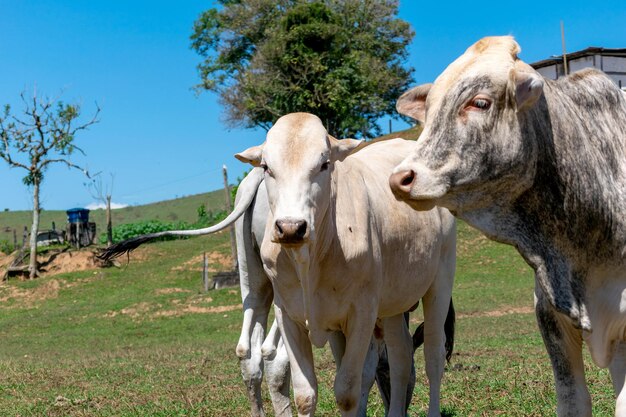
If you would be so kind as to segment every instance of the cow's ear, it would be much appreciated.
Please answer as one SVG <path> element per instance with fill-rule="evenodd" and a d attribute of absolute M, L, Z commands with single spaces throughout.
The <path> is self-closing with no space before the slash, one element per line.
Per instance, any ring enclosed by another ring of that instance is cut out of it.
<path fill-rule="evenodd" d="M 340 161 L 344 159 L 363 142 L 362 140 L 352 139 L 343 139 L 339 140 L 329 135 L 328 136 L 331 146 L 331 157 L 333 161 Z"/>
<path fill-rule="evenodd" d="M 422 123 L 425 121 L 426 105 L 426 99 L 433 84 L 423 84 L 412 89 L 404 93 L 396 102 L 396 109 L 401 114 L 412 118 Z"/>
<path fill-rule="evenodd" d="M 236 158 L 242 162 L 250 164 L 255 167 L 259 167 L 262 159 L 262 155 L 263 145 L 257 145 L 259 146 L 254 146 L 234 155 Z"/>
<path fill-rule="evenodd" d="M 520 61 L 520 65 L 516 65 L 516 67 L 513 71 L 513 75 L 515 86 L 515 99 L 518 112 L 531 108 L 541 96 L 543 92 L 544 80 L 537 72 Z"/>

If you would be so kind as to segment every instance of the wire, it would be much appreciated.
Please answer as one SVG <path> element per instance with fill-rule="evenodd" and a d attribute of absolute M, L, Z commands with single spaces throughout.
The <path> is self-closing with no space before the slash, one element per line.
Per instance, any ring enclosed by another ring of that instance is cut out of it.
<path fill-rule="evenodd" d="M 219 171 L 223 168 L 218 168 L 206 171 L 196 174 L 157 185 L 142 189 L 126 195 L 119 197 L 122 198 L 129 198 L 139 196 L 146 193 L 145 192 L 160 188 L 177 183 L 209 174 L 215 172 Z"/>

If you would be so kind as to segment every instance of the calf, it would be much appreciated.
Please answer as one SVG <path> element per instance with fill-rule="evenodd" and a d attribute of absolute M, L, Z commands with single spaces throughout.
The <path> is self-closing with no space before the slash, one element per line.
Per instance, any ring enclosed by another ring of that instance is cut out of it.
<path fill-rule="evenodd" d="M 386 177 L 412 145 L 400 139 L 376 143 L 348 156 L 361 142 L 348 139 L 338 141 L 328 134 L 319 118 L 305 113 L 295 113 L 281 117 L 268 133 L 266 142 L 236 155 L 239 159 L 264 169 L 271 216 L 267 224 L 261 252 L 265 269 L 273 283 L 277 320 L 289 355 L 295 400 L 299 415 L 314 415 L 317 397 L 311 343 L 321 348 L 332 333 L 338 331 L 345 336 L 345 353 L 338 358 L 338 369 L 334 385 L 336 400 L 342 415 L 351 416 L 356 414 L 362 380 L 361 375 L 371 336 L 378 321 L 388 350 L 391 381 L 391 400 L 389 416 L 404 416 L 406 391 L 412 357 L 411 338 L 402 314 L 422 299 L 424 304 L 426 369 L 430 384 L 429 416 L 439 416 L 439 390 L 445 359 L 444 323 L 449 308 L 455 265 L 455 221 L 446 209 L 436 208 L 420 214 L 395 200 L 387 185 Z"/>
<path fill-rule="evenodd" d="M 103 259 L 110 259 L 132 250 L 144 243 L 163 236 L 195 236 L 217 232 L 235 223 L 240 281 L 243 307 L 243 320 L 241 333 L 236 350 L 250 403 L 252 417 L 261 417 L 265 415 L 261 393 L 261 382 L 265 373 L 276 417 L 291 415 L 289 395 L 289 364 L 285 347 L 275 320 L 266 338 L 266 325 L 273 298 L 272 285 L 263 268 L 259 251 L 265 235 L 265 225 L 270 213 L 262 170 L 256 168 L 241 182 L 236 196 L 235 209 L 225 220 L 213 226 L 198 230 L 168 231 L 139 236 L 118 243 L 104 250 L 99 256 Z M 368 356 L 363 369 L 363 380 L 358 415 L 365 416 L 368 395 L 375 378 L 380 389 L 384 405 L 388 410 L 390 399 L 389 372 L 385 345 L 381 340 L 373 339 L 368 348 Z M 339 363 L 344 354 L 345 336 L 338 331 L 330 333 L 330 341 L 334 355 Z M 446 322 L 446 353 L 449 360 L 453 342 L 454 311 L 451 303 Z M 413 336 L 413 351 L 423 343 L 425 325 L 421 324 Z M 414 372 L 407 388 L 407 407 L 414 384 Z"/>

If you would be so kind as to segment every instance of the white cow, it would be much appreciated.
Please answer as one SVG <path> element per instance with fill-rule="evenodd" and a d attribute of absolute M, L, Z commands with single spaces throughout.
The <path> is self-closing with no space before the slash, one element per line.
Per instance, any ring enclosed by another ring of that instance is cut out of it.
<path fill-rule="evenodd" d="M 262 378 L 266 378 L 275 415 L 285 417 L 291 415 L 289 392 L 289 363 L 286 350 L 275 321 L 266 337 L 266 326 L 273 299 L 273 290 L 269 279 L 264 271 L 259 252 L 265 233 L 265 227 L 269 213 L 269 208 L 262 170 L 256 168 L 240 183 L 235 202 L 235 210 L 223 221 L 213 226 L 199 230 L 169 231 L 140 236 L 116 244 L 106 249 L 99 257 L 110 259 L 129 251 L 150 240 L 164 236 L 195 236 L 217 232 L 235 223 L 239 272 L 243 309 L 243 323 L 236 350 L 253 417 L 265 416 L 261 392 Z M 367 396 L 376 378 L 386 410 L 388 409 L 390 393 L 388 368 L 385 345 L 379 340 L 373 339 L 368 352 L 368 357 L 363 370 L 364 379 L 359 406 L 359 416 L 366 416 Z M 339 361 L 343 354 L 344 336 L 339 332 L 332 332 L 330 339 L 333 353 Z M 454 312 L 452 305 L 446 323 L 448 332 L 446 349 L 448 360 L 452 349 Z M 414 350 L 423 343 L 423 324 L 415 332 L 413 344 Z M 414 386 L 414 373 L 407 388 L 407 406 Z"/>
<path fill-rule="evenodd" d="M 268 386 L 274 410 L 276 416 L 291 416 L 289 392 L 289 363 L 286 350 L 275 320 L 266 338 L 266 328 L 269 314 L 273 299 L 273 290 L 270 281 L 263 268 L 259 250 L 264 239 L 266 222 L 269 215 L 269 208 L 262 169 L 253 169 L 251 173 L 242 180 L 237 193 L 235 203 L 237 213 L 246 206 L 244 213 L 235 222 L 238 263 L 244 316 L 241 333 L 235 352 L 239 358 L 243 378 L 246 386 L 253 417 L 261 417 L 265 415 L 262 402 L 261 385 L 264 374 Z M 384 355 L 384 345 L 374 340 L 364 370 L 365 381 L 361 395 L 359 415 L 365 417 L 368 395 L 375 378 L 379 385 L 384 404 L 388 406 L 389 381 L 384 363 L 379 364 L 379 355 Z M 331 337 L 334 345 L 333 353 L 337 356 L 342 354 L 341 335 L 334 333 Z M 228 226 L 230 222 L 226 220 L 210 228 L 213 232 Z M 414 343 L 414 350 L 422 343 Z M 408 388 L 412 391 L 414 379 Z M 249 195 L 256 195 L 250 202 Z"/>
<path fill-rule="evenodd" d="M 439 393 L 445 358 L 444 322 L 449 308 L 455 265 L 455 221 L 446 209 L 435 208 L 425 213 L 419 213 L 396 201 L 387 185 L 387 177 L 411 147 L 410 143 L 400 139 L 376 143 L 348 156 L 359 145 L 359 141 L 347 139 L 339 141 L 329 135 L 318 117 L 305 113 L 295 113 L 281 117 L 268 132 L 266 142 L 236 155 L 241 160 L 263 168 L 272 217 L 268 222 L 261 250 L 264 266 L 273 283 L 276 316 L 289 355 L 296 407 L 300 416 L 313 415 L 316 409 L 317 387 L 311 344 L 322 347 L 333 331 L 340 331 L 345 337 L 345 354 L 340 358 L 334 386 L 336 400 L 343 416 L 356 415 L 362 381 L 361 374 L 373 331 L 379 322 L 389 354 L 391 381 L 391 400 L 389 416 L 404 416 L 406 391 L 412 358 L 411 338 L 402 314 L 422 299 L 424 304 L 426 369 L 430 384 L 429 416 L 440 416 Z"/>
<path fill-rule="evenodd" d="M 535 308 L 540 329 L 551 360 L 556 383 L 558 416 L 590 416 L 592 407 L 586 384 L 582 351 L 583 340 L 588 345 L 593 361 L 601 367 L 609 367 L 617 397 L 616 416 L 626 416 L 626 226 L 626 97 L 607 75 L 592 69 L 580 71 L 556 81 L 547 80 L 518 58 L 519 46 L 511 37 L 488 37 L 474 44 L 439 76 L 433 85 L 420 86 L 404 94 L 397 102 L 398 111 L 425 122 L 421 137 L 406 159 L 396 168 L 390 182 L 395 194 L 417 209 L 424 210 L 436 204 L 446 207 L 495 240 L 513 245 L 535 271 Z"/>

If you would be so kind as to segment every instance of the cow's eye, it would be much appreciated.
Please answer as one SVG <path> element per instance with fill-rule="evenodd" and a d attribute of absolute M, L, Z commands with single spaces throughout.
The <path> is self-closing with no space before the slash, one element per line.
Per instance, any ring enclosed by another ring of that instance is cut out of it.
<path fill-rule="evenodd" d="M 491 101 L 488 98 L 480 96 L 477 96 L 470 101 L 466 107 L 466 109 L 470 110 L 481 111 L 485 111 L 489 109 L 491 105 Z"/>
<path fill-rule="evenodd" d="M 323 163 L 320 168 L 320 171 L 325 171 L 329 168 L 330 162 L 331 161 L 327 161 Z"/>

